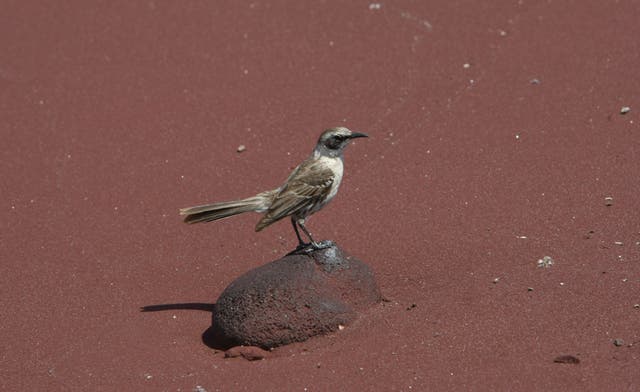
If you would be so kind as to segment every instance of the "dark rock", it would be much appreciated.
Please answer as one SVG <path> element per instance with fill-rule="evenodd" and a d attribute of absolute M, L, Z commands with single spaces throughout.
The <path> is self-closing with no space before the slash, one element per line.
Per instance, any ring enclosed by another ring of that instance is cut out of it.
<path fill-rule="evenodd" d="M 380 301 L 381 296 L 370 268 L 362 262 L 343 253 L 335 244 L 325 249 L 291 254 L 250 271 L 238 278 L 227 287 L 218 299 L 213 314 L 213 325 L 204 338 L 215 339 L 219 346 L 245 345 L 269 348 L 307 339 L 313 336 L 338 330 L 339 326 L 348 324 L 356 318 L 358 312 Z"/>

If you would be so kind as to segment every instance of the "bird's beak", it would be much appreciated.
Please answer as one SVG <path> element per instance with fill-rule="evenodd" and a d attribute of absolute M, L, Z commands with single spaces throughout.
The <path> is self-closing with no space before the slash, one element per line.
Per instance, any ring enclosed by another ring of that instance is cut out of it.
<path fill-rule="evenodd" d="M 364 133 L 353 132 L 350 136 L 351 139 L 355 138 L 368 137 L 368 135 Z"/>

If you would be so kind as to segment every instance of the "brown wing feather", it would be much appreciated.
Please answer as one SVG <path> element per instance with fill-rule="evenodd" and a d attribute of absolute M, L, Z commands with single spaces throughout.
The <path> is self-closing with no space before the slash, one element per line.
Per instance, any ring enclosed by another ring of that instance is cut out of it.
<path fill-rule="evenodd" d="M 292 215 L 297 212 L 305 212 L 309 210 L 317 203 L 322 201 L 328 194 L 334 181 L 334 175 L 333 171 L 314 160 L 307 160 L 300 165 L 289 177 L 280 191 L 263 217 L 256 226 L 256 231 L 259 231 L 271 224 L 287 216 Z"/>

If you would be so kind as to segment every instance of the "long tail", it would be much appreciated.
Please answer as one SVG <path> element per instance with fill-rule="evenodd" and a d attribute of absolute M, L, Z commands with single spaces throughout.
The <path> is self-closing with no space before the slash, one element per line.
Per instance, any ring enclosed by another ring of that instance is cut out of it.
<path fill-rule="evenodd" d="M 234 201 L 216 203 L 180 209 L 180 215 L 185 215 L 184 223 L 195 223 L 212 221 L 251 211 L 261 212 L 268 209 L 273 191 L 268 191 L 246 199 Z"/>

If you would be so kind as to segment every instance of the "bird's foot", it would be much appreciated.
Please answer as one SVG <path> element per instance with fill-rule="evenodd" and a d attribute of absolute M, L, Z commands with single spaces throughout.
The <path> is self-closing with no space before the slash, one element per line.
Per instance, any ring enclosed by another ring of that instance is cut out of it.
<path fill-rule="evenodd" d="M 312 242 L 311 245 L 314 249 L 315 250 L 319 250 L 329 248 L 334 246 L 335 245 L 333 241 L 329 240 L 322 240 L 324 241 L 316 242 Z"/>
<path fill-rule="evenodd" d="M 308 254 L 318 250 L 326 249 L 331 247 L 335 245 L 333 241 L 327 240 L 322 240 L 324 241 L 316 242 L 304 243 L 300 243 L 296 248 L 291 254 L 302 254 L 300 253 Z"/>

